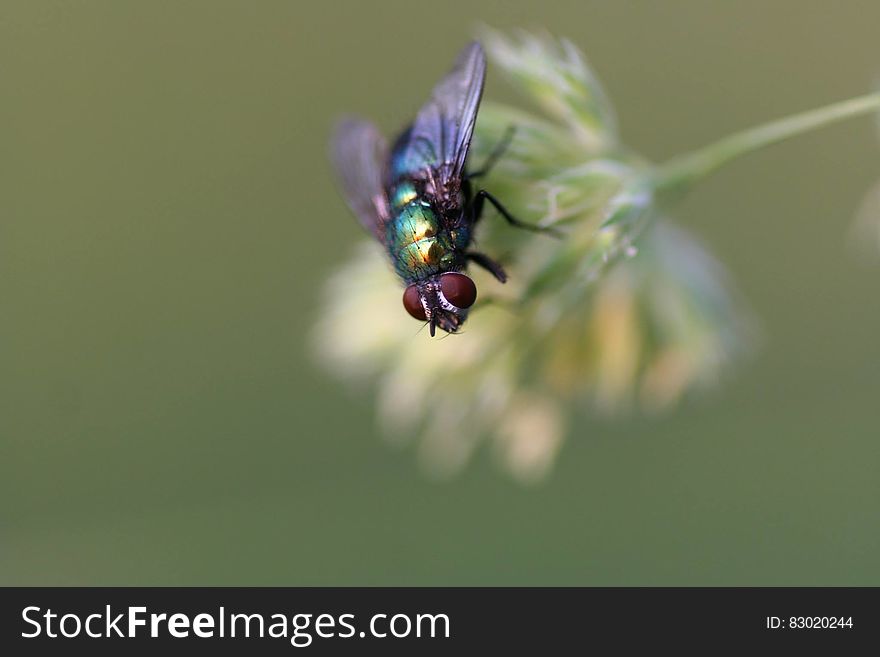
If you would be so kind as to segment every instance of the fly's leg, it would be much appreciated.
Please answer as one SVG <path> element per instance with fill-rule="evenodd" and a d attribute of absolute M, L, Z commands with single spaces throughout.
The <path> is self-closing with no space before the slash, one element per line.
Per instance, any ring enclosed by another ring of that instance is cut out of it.
<path fill-rule="evenodd" d="M 507 276 L 502 266 L 497 262 L 482 253 L 470 251 L 466 253 L 466 258 L 470 261 L 491 273 L 499 282 L 504 283 L 507 281 Z"/>
<path fill-rule="evenodd" d="M 562 236 L 560 232 L 552 227 L 539 226 L 523 222 L 512 216 L 509 212 L 495 197 L 485 190 L 481 188 L 473 197 L 469 204 L 471 221 L 474 224 L 480 219 L 485 201 L 488 200 L 508 223 L 515 227 L 539 233 L 544 233 L 558 237 Z"/>
<path fill-rule="evenodd" d="M 507 128 L 502 138 L 489 155 L 481 168 L 464 176 L 467 179 L 474 179 L 487 175 L 508 148 L 516 132 L 516 127 L 512 125 Z"/>

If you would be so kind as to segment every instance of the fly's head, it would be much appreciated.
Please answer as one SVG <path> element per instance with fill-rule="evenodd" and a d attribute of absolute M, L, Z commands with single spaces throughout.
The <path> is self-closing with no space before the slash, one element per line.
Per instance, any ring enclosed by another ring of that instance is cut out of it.
<path fill-rule="evenodd" d="M 466 275 L 458 272 L 446 272 L 409 285 L 405 290 L 403 296 L 403 304 L 408 313 L 417 320 L 429 322 L 431 336 L 435 336 L 436 327 L 448 333 L 456 333 L 467 318 L 468 310 L 476 300 L 477 292 L 476 287 L 472 279 Z"/>

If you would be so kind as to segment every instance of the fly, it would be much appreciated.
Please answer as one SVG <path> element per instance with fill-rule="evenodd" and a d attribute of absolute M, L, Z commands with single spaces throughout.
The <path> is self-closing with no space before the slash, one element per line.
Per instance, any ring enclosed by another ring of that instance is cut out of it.
<path fill-rule="evenodd" d="M 403 306 L 412 317 L 429 323 L 431 337 L 437 328 L 452 334 L 459 331 L 478 295 L 474 281 L 465 273 L 470 262 L 487 270 L 503 284 L 507 278 L 502 266 L 486 255 L 471 249 L 474 229 L 488 200 L 511 225 L 538 231 L 548 230 L 520 222 L 493 196 L 483 188 L 474 192 L 471 181 L 485 175 L 510 140 L 503 141 L 480 170 L 466 172 L 467 158 L 485 81 L 486 61 L 482 46 L 474 41 L 461 52 L 449 74 L 434 87 L 430 100 L 421 108 L 412 124 L 399 135 L 391 149 L 371 121 L 355 118 L 344 119 L 338 126 L 332 144 L 332 156 L 347 202 L 363 226 L 384 245 L 395 270 L 404 283 Z"/>

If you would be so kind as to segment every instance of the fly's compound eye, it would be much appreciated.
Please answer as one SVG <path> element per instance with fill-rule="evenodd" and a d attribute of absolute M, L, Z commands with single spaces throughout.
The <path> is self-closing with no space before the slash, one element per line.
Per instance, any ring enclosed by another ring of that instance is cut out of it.
<path fill-rule="evenodd" d="M 477 293 L 476 287 L 473 281 L 466 275 L 454 272 L 443 274 L 440 278 L 440 288 L 442 293 L 446 300 L 456 307 L 464 309 L 473 305 L 476 299 Z"/>
<path fill-rule="evenodd" d="M 421 321 L 426 321 L 427 317 L 421 301 L 421 297 L 417 285 L 409 285 L 405 290 L 403 296 L 403 304 L 407 312 L 414 318 Z"/>

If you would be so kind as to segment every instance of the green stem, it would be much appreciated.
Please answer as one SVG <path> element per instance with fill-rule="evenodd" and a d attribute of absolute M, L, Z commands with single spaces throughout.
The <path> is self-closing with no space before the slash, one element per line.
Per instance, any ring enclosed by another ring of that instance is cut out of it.
<path fill-rule="evenodd" d="M 842 120 L 880 110 L 880 91 L 829 105 L 821 108 L 789 116 L 763 125 L 736 133 L 695 151 L 676 157 L 657 168 L 654 187 L 658 192 L 678 194 L 688 191 L 692 184 L 700 180 L 734 159 L 764 147 Z"/>

